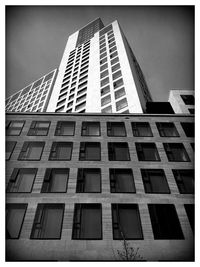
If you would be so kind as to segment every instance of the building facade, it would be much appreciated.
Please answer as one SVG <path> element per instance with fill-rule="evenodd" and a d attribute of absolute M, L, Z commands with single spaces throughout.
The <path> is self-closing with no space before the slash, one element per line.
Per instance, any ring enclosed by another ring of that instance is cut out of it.
<path fill-rule="evenodd" d="M 56 261 L 121 260 L 117 252 L 124 250 L 123 239 L 135 249 L 139 248 L 139 254 L 144 261 L 194 261 L 194 116 L 189 114 L 173 114 L 169 115 L 149 114 L 75 114 L 53 113 L 7 113 L 7 141 L 6 148 L 7 168 L 6 175 L 7 205 L 7 225 L 6 257 L 7 261 L 28 261 L 35 260 Z"/>
<path fill-rule="evenodd" d="M 169 101 L 175 113 L 194 114 L 195 112 L 194 106 L 195 102 L 194 97 L 194 91 L 192 90 L 171 90 L 169 96 Z"/>

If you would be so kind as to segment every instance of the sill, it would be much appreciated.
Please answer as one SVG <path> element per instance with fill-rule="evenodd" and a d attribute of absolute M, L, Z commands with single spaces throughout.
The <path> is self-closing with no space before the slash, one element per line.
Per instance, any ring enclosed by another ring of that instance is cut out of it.
<path fill-rule="evenodd" d="M 94 194 L 92 193 L 99 194 L 103 192 L 99 191 L 98 192 L 96 191 L 90 192 L 92 191 L 88 192 L 77 192 L 76 190 L 76 193 L 81 194 L 86 194 L 84 193 L 90 194 Z"/>
<path fill-rule="evenodd" d="M 102 236 L 101 238 L 72 238 L 72 240 L 92 240 L 90 241 L 95 240 L 103 240 Z"/>
<path fill-rule="evenodd" d="M 144 239 L 143 237 L 139 238 L 127 238 L 126 236 L 125 240 L 145 240 Z M 113 236 L 113 240 L 124 240 L 123 238 L 114 238 Z"/>
<path fill-rule="evenodd" d="M 50 158 L 47 160 L 52 161 L 70 161 L 71 159 L 72 158 L 68 159 L 54 159 Z"/>
<path fill-rule="evenodd" d="M 47 192 L 41 192 L 43 191 L 39 192 L 42 194 L 46 194 L 57 193 L 55 194 L 63 193 L 67 193 L 67 189 L 66 191 L 62 191 L 61 193 L 61 191 L 57 191 Z"/>
<path fill-rule="evenodd" d="M 79 161 L 101 161 L 101 159 L 80 159 L 79 157 Z"/>
<path fill-rule="evenodd" d="M 158 159 L 160 160 L 147 160 L 143 159 L 139 159 L 137 160 L 142 161 L 155 162 L 160 162 L 162 160 Z"/>
<path fill-rule="evenodd" d="M 30 240 L 61 240 L 61 237 L 55 238 L 36 238 L 30 237 Z"/>
<path fill-rule="evenodd" d="M 146 194 L 171 194 L 171 192 L 147 192 L 145 191 Z"/>
<path fill-rule="evenodd" d="M 20 159 L 18 158 L 19 161 L 40 161 L 41 159 L 42 158 L 36 159 Z"/>
<path fill-rule="evenodd" d="M 111 194 L 136 194 L 136 191 L 130 192 L 121 192 L 123 191 L 119 192 L 112 192 L 110 191 Z"/>
<path fill-rule="evenodd" d="M 191 162 L 191 160 L 170 160 L 168 159 L 169 162 Z"/>

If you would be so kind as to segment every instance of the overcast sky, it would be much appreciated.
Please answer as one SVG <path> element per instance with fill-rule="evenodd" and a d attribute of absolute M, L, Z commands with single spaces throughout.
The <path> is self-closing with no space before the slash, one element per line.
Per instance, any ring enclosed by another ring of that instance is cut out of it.
<path fill-rule="evenodd" d="M 168 94 L 170 89 L 194 89 L 194 18 L 193 7 L 179 7 L 129 6 L 20 6 L 9 6 L 6 10 L 6 96 L 9 96 L 50 71 L 58 67 L 69 35 L 73 33 L 94 19 L 100 17 L 105 25 L 109 24 L 117 19 L 123 30 L 142 69 L 154 101 L 168 101 Z"/>

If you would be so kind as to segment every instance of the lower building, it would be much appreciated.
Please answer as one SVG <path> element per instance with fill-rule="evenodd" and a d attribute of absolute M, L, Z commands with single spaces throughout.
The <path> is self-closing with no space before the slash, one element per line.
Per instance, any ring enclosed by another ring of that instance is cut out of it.
<path fill-rule="evenodd" d="M 194 261 L 194 116 L 181 114 L 80 114 L 48 113 L 7 113 L 7 135 L 6 150 L 7 168 L 6 175 L 7 207 L 6 230 L 6 261 L 114 261 L 123 260 L 124 247 L 133 248 L 138 253 L 134 260 L 153 261 Z M 129 253 L 128 258 L 133 261 L 133 257 Z"/>

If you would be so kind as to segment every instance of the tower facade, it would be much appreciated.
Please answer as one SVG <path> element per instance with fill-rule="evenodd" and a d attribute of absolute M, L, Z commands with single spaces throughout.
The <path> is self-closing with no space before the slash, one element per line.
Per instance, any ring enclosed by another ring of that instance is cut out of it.
<path fill-rule="evenodd" d="M 194 101 L 195 103 L 194 96 L 194 91 L 192 90 L 171 90 L 169 96 L 169 101 L 172 107 L 176 114 L 177 113 L 194 114 Z"/>

